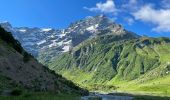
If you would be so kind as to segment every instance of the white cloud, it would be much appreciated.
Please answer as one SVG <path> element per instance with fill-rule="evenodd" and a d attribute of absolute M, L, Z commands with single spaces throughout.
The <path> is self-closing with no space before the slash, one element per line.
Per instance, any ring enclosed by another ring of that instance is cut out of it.
<path fill-rule="evenodd" d="M 87 10 L 97 12 L 106 13 L 111 13 L 116 14 L 117 12 L 117 10 L 115 4 L 113 0 L 108 0 L 104 3 L 100 2 L 95 5 L 97 6 L 90 8 L 85 7 L 85 9 L 89 9 Z"/>
<path fill-rule="evenodd" d="M 147 5 L 143 6 L 137 11 L 132 14 L 135 18 L 136 20 L 140 20 L 146 22 L 151 23 L 155 25 L 155 28 L 151 29 L 154 31 L 159 32 L 170 32 L 170 9 L 156 9 L 151 5 Z"/>
<path fill-rule="evenodd" d="M 126 0 L 121 2 L 123 3 L 119 5 L 115 4 L 114 0 L 106 0 L 106 2 L 101 2 L 97 3 L 95 7 L 90 8 L 84 7 L 90 11 L 103 13 L 108 14 L 114 15 L 111 17 L 117 18 L 115 19 L 122 18 L 126 23 L 127 21 L 128 25 L 132 25 L 136 20 L 141 20 L 139 21 L 145 22 L 149 24 L 152 24 L 154 28 L 153 27 L 152 31 L 159 32 L 170 32 L 170 0 L 160 0 L 159 4 L 158 5 L 160 4 L 160 6 L 158 7 L 154 7 L 154 5 L 153 1 L 152 4 L 146 1 L 142 0 Z M 158 4 L 155 4 L 156 5 Z"/>

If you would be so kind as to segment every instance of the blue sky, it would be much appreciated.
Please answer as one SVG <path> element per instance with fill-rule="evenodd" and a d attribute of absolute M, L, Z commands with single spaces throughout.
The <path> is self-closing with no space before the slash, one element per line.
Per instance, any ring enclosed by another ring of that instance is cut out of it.
<path fill-rule="evenodd" d="M 18 27 L 26 26 L 29 27 L 51 27 L 59 29 L 67 27 L 70 23 L 84 18 L 87 16 L 94 16 L 100 14 L 104 14 L 115 21 L 116 22 L 123 25 L 125 28 L 129 30 L 137 33 L 141 35 L 145 35 L 157 37 L 158 36 L 166 36 L 170 37 L 170 0 L 1 0 L 0 5 L 0 21 L 9 21 L 13 26 Z"/>

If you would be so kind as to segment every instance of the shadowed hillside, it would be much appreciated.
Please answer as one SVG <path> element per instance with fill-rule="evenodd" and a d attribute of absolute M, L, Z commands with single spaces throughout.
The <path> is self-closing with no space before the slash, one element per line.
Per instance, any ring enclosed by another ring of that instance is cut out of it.
<path fill-rule="evenodd" d="M 68 93 L 87 94 L 87 91 L 80 88 L 71 82 L 62 77 L 61 75 L 55 74 L 55 72 L 50 70 L 46 67 L 39 63 L 38 62 L 38 61 L 33 58 L 31 54 L 29 54 L 23 49 L 18 41 L 14 39 L 11 33 L 7 32 L 2 28 L 0 27 L 0 74 L 0 92 L 5 95 L 4 93 L 8 94 L 12 94 L 14 90 L 21 91 L 26 91 L 24 90 L 31 91 L 38 91 L 36 92 L 44 91 L 49 92 L 49 91 L 57 93 Z"/>

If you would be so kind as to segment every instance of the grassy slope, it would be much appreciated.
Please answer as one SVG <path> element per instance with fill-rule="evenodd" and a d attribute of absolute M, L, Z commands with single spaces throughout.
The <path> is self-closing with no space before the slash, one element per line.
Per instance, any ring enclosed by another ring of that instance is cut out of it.
<path fill-rule="evenodd" d="M 142 51 L 138 49 L 137 48 L 139 56 L 140 55 L 147 56 L 151 58 L 158 55 L 159 56 L 159 60 L 162 64 L 157 67 L 154 68 L 148 72 L 136 79 L 132 81 L 125 81 L 115 82 L 115 80 L 114 79 L 107 84 L 112 84 L 112 83 L 117 86 L 120 87 L 118 90 L 123 91 L 133 91 L 131 92 L 136 93 L 138 91 L 140 93 L 146 93 L 160 95 L 170 95 L 170 76 L 168 75 L 166 77 L 165 73 L 168 74 L 167 68 L 166 70 L 167 65 L 170 60 L 170 56 L 168 55 L 170 52 L 170 45 L 168 44 L 163 44 L 159 45 L 155 45 L 154 48 L 150 48 L 146 47 Z M 147 53 L 147 55 L 145 55 L 143 54 Z M 143 53 L 144 51 L 145 53 Z"/>
<path fill-rule="evenodd" d="M 67 53 L 56 58 L 55 61 L 49 64 L 50 68 L 61 74 L 70 80 L 73 80 L 73 82 L 78 83 L 80 86 L 88 88 L 90 90 L 94 90 L 98 89 L 101 91 L 111 90 L 116 89 L 112 86 L 116 86 L 118 91 L 128 91 L 137 92 L 135 91 L 144 92 L 155 93 L 159 95 L 170 95 L 169 87 L 169 83 L 170 77 L 166 76 L 169 74 L 169 69 L 166 67 L 169 66 L 170 56 L 167 54 L 170 54 L 170 46 L 169 39 L 163 38 L 153 39 L 155 38 L 143 38 L 137 41 L 136 39 L 127 41 L 117 42 L 110 41 L 109 42 L 107 38 L 105 39 L 94 40 L 88 43 L 88 42 L 81 46 L 75 49 L 72 54 Z M 152 81 L 155 80 L 155 82 Z"/>
<path fill-rule="evenodd" d="M 154 93 L 158 95 L 170 95 L 170 77 L 169 72 L 166 67 L 169 63 L 170 59 L 170 56 L 168 55 L 170 52 L 170 45 L 168 44 L 163 44 L 159 45 L 155 45 L 154 49 L 150 50 L 152 48 L 144 48 L 146 54 L 147 53 L 148 53 L 147 57 L 153 58 L 155 56 L 159 55 L 160 57 L 159 61 L 162 63 L 159 67 L 154 68 L 150 71 L 148 72 L 136 79 L 131 81 L 121 81 L 115 82 L 115 79 L 113 79 L 109 82 L 106 84 L 113 84 L 119 87 L 121 87 L 117 90 L 124 91 L 129 91 L 136 92 L 138 91 L 142 93 Z M 145 53 L 138 53 L 141 55 Z M 165 75 L 166 74 L 168 75 Z"/>

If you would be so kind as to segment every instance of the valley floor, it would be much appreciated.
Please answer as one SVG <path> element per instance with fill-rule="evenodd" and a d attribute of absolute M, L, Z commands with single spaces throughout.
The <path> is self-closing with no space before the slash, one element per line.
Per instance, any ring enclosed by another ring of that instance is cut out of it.
<path fill-rule="evenodd" d="M 169 96 L 170 98 L 170 75 L 169 75 L 162 77 L 150 80 L 142 80 L 143 78 L 138 79 L 131 81 L 126 81 L 114 80 L 110 80 L 109 82 L 101 84 L 95 83 L 97 84 L 91 83 L 87 83 L 81 84 L 81 80 L 79 82 L 79 77 L 70 77 L 72 76 L 68 77 L 66 74 L 66 76 L 69 80 L 73 80 L 76 84 L 78 84 L 82 87 L 87 89 L 92 92 L 96 91 L 100 93 L 110 93 L 115 92 L 128 93 L 138 95 L 142 95 L 159 96 Z M 80 76 L 82 75 L 79 76 L 82 77 L 84 75 Z M 76 81 L 76 78 L 78 79 Z"/>
<path fill-rule="evenodd" d="M 136 95 L 126 94 L 120 93 L 112 94 L 106 95 L 108 94 L 103 94 L 96 96 L 88 96 L 91 98 L 82 99 L 85 97 L 80 97 L 80 95 L 72 94 L 57 94 L 46 92 L 32 92 L 30 93 L 25 93 L 19 96 L 0 96 L 0 100 L 100 100 L 105 99 L 103 100 L 170 100 L 170 97 L 157 96 L 141 95 Z M 111 96 L 113 98 L 111 99 L 110 99 Z M 110 98 L 109 99 L 106 98 L 108 97 Z M 118 98 L 120 99 L 115 99 Z M 122 99 L 123 98 L 125 99 Z"/>
<path fill-rule="evenodd" d="M 90 84 L 92 83 L 86 84 L 79 84 L 79 83 L 74 81 L 75 83 L 80 85 L 82 87 L 88 89 L 88 90 L 93 92 L 95 91 L 108 93 L 109 92 L 120 92 L 127 93 L 148 95 L 161 96 L 170 96 L 170 75 L 168 76 L 164 76 L 166 77 L 159 78 L 152 80 L 141 82 L 140 80 L 128 81 L 130 82 L 124 81 L 119 81 L 113 82 L 116 80 L 111 80 L 110 82 L 102 84 Z"/>
<path fill-rule="evenodd" d="M 160 96 L 170 96 L 170 75 L 160 78 L 158 78 L 153 80 L 141 82 L 141 80 L 139 83 L 139 80 L 135 80 L 130 82 L 120 83 L 114 84 L 117 85 L 119 87 L 118 90 L 118 91 L 129 92 L 139 94 L 153 95 Z"/>
<path fill-rule="evenodd" d="M 162 96 L 156 96 L 142 95 L 135 95 L 124 93 L 118 93 L 104 94 L 100 94 L 96 93 L 98 94 L 92 94 L 88 96 L 81 97 L 82 99 L 83 100 L 170 100 L 170 97 Z"/>

